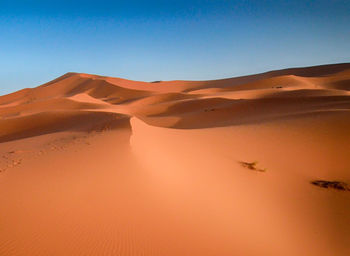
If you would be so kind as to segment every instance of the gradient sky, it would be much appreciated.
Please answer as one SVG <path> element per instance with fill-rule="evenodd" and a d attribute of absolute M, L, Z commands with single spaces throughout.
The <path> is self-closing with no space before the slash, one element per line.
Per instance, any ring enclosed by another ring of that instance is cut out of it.
<path fill-rule="evenodd" d="M 346 62 L 350 62 L 350 0 L 287 0 L 281 1 L 255 0 L 195 0 L 103 1 L 80 1 L 0 0 L 0 95 L 26 87 L 33 87 L 53 79 L 67 72 L 80 72 L 112 76 L 144 81 L 181 79 L 194 80 L 215 79 L 249 74 L 290 67 Z"/>

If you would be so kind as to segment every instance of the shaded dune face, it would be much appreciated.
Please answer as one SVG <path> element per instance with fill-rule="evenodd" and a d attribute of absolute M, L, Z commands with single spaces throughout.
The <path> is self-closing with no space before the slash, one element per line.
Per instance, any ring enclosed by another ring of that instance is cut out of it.
<path fill-rule="evenodd" d="M 338 256 L 350 256 L 350 161 L 350 64 L 336 64 L 302 68 L 286 69 L 248 76 L 208 81 L 165 81 L 145 82 L 78 73 L 68 73 L 52 81 L 32 89 L 25 89 L 0 97 L 0 256 L 39 255 L 202 255 L 293 256 L 297 255 Z"/>

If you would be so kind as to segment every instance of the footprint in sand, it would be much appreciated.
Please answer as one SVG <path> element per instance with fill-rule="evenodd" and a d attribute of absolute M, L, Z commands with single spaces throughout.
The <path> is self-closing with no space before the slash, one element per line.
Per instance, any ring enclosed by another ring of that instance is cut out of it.
<path fill-rule="evenodd" d="M 12 165 L 15 166 L 20 165 L 22 161 L 22 159 L 18 159 L 20 160 L 12 160 Z"/>

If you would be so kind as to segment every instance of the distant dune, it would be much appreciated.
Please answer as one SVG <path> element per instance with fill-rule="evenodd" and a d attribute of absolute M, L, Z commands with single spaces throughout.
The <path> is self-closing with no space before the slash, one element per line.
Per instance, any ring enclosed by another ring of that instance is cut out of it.
<path fill-rule="evenodd" d="M 144 82 L 79 73 L 68 73 L 52 81 L 32 89 L 25 89 L 0 97 L 0 255 L 43 255 L 160 255 L 184 255 L 293 256 L 297 255 L 338 256 L 350 256 L 350 63 L 287 69 L 248 76 L 208 81 L 166 81 Z"/>

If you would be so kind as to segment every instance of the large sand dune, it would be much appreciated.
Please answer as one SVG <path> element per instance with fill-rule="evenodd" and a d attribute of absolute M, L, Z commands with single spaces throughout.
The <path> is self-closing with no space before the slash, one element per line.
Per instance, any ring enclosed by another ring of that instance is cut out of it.
<path fill-rule="evenodd" d="M 184 255 L 293 256 L 297 255 L 350 256 L 350 63 L 273 71 L 255 75 L 211 81 L 168 81 L 142 82 L 78 73 L 68 73 L 50 82 L 32 89 L 25 89 L 0 97 L 0 256 L 93 255 Z"/>

